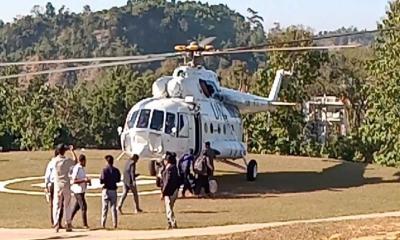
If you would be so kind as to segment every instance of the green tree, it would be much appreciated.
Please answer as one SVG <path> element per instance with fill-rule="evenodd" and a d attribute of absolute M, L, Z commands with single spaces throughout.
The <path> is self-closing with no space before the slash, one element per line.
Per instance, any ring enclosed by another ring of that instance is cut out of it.
<path fill-rule="evenodd" d="M 383 164 L 393 166 L 399 164 L 400 154 L 400 122 L 398 121 L 400 114 L 400 60 L 398 56 L 400 55 L 400 31 L 384 31 L 380 32 L 374 45 L 374 59 L 369 62 L 368 67 L 369 72 L 374 82 L 367 86 L 368 97 L 367 101 L 368 107 L 364 123 L 360 130 L 360 150 L 362 155 L 367 162 L 374 161 Z M 386 18 L 378 25 L 378 29 L 385 29 L 393 27 L 400 26 L 400 1 L 397 0 L 389 2 L 389 7 Z"/>

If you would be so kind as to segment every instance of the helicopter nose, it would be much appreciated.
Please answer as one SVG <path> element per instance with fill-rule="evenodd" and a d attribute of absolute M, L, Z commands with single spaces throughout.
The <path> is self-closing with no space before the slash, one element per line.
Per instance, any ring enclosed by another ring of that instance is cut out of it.
<path fill-rule="evenodd" d="M 141 157 L 154 157 L 154 155 L 159 155 L 162 151 L 162 143 L 160 135 L 145 131 L 135 132 L 137 131 L 131 131 L 133 132 L 126 133 L 123 140 L 124 151 L 131 155 L 137 154 Z"/>

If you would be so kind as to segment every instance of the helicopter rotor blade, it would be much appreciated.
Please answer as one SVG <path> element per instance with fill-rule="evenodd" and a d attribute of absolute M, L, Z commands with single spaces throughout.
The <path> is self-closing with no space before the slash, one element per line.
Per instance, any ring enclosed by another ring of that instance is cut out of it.
<path fill-rule="evenodd" d="M 208 37 L 199 42 L 199 43 L 198 45 L 202 47 L 203 47 L 212 43 L 216 38 L 215 36 L 211 36 L 213 37 Z"/>
<path fill-rule="evenodd" d="M 174 53 L 163 53 L 161 54 L 152 54 L 146 55 L 130 56 L 112 57 L 108 57 L 86 58 L 76 58 L 68 59 L 46 60 L 34 61 L 12 62 L 6 62 L 0 63 L 0 67 L 13 66 L 29 65 L 50 64 L 74 63 L 92 62 L 113 61 L 119 61 L 136 60 L 147 59 L 163 57 L 173 57 L 178 55 L 180 54 Z"/>
<path fill-rule="evenodd" d="M 349 48 L 356 48 L 362 46 L 359 44 L 355 44 L 357 45 L 342 45 L 320 46 L 298 47 L 292 47 L 270 48 L 253 49 L 233 50 L 227 50 L 208 52 L 203 52 L 202 55 L 205 56 L 211 56 L 218 55 L 231 54 L 252 53 L 274 52 L 287 52 L 291 51 L 294 52 L 299 51 L 320 50 L 344 49 Z"/>
<path fill-rule="evenodd" d="M 167 57 L 158 57 L 158 58 L 143 59 L 135 60 L 121 61 L 106 63 L 96 64 L 83 66 L 71 67 L 64 68 L 58 69 L 52 69 L 34 72 L 23 73 L 10 75 L 2 76 L 0 76 L 0 80 L 12 78 L 40 75 L 45 74 L 60 73 L 64 72 L 81 70 L 88 69 L 96 68 L 109 67 L 123 65 L 136 64 L 153 62 L 162 61 L 167 59 Z M 179 56 L 178 54 L 177 56 L 173 57 L 168 57 L 169 58 L 175 58 Z"/>

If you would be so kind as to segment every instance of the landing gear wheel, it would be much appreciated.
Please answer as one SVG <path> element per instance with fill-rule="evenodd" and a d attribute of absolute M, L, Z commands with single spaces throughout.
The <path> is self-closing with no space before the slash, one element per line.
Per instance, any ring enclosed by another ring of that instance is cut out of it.
<path fill-rule="evenodd" d="M 257 176 L 257 162 L 254 160 L 252 160 L 248 163 L 247 168 L 247 173 L 246 175 L 247 181 L 255 181 Z"/>
<path fill-rule="evenodd" d="M 148 169 L 149 167 L 149 172 L 150 176 L 156 176 L 157 172 L 156 167 L 157 162 L 156 160 L 152 160 L 149 162 Z"/>

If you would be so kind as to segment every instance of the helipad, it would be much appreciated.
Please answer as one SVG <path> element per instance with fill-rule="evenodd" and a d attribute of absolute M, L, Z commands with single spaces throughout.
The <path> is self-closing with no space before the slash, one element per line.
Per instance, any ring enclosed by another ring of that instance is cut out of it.
<path fill-rule="evenodd" d="M 0 192 L 16 194 L 31 195 L 43 195 L 45 194 L 43 190 L 44 188 L 44 182 L 38 183 L 33 183 L 30 185 L 34 190 L 17 189 L 9 187 L 9 185 L 17 183 L 35 181 L 40 180 L 45 178 L 42 176 L 33 176 L 31 177 L 17 178 L 1 181 L 0 182 Z M 155 185 L 156 181 L 154 177 L 146 176 L 138 176 L 136 184 L 140 186 L 149 185 Z M 92 182 L 91 186 L 88 186 L 88 189 L 91 190 L 101 189 L 102 186 L 98 177 L 98 175 L 92 174 L 87 174 L 92 178 Z M 159 194 L 161 190 L 149 190 L 145 191 L 140 191 L 138 195 L 146 195 Z M 97 193 L 89 192 L 85 195 L 92 197 L 102 196 L 100 192 Z M 121 187 L 123 183 L 121 182 L 117 185 Z"/>

